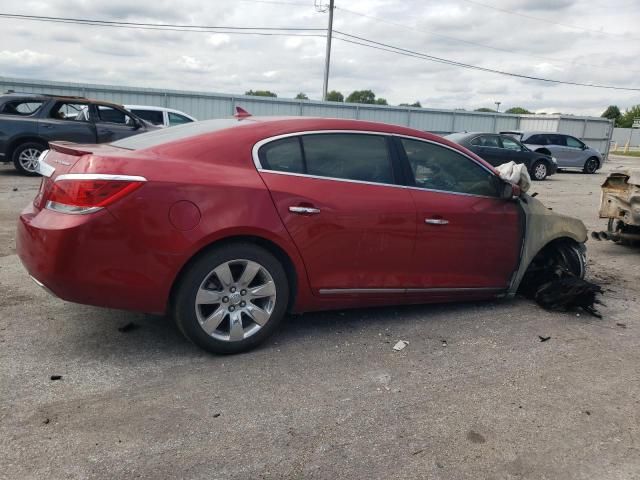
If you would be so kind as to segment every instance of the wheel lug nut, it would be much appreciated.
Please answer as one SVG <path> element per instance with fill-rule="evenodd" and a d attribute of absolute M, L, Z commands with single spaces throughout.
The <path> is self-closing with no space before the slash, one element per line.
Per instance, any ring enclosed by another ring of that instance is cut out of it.
<path fill-rule="evenodd" d="M 232 312 L 236 309 L 235 308 L 234 306 L 230 306 L 229 309 L 230 312 Z"/>
<path fill-rule="evenodd" d="M 247 294 L 247 290 L 246 289 L 242 289 L 240 293 L 242 294 L 240 295 L 244 295 L 243 296 Z"/>
<path fill-rule="evenodd" d="M 225 296 L 225 297 L 222 298 L 222 302 L 224 303 L 228 303 L 229 299 L 229 298 Z"/>
<path fill-rule="evenodd" d="M 243 300 L 240 304 L 241 307 L 245 307 L 246 306 L 246 302 L 244 301 Z"/>
<path fill-rule="evenodd" d="M 236 291 L 236 287 L 231 287 L 230 290 L 231 293 L 235 293 Z"/>

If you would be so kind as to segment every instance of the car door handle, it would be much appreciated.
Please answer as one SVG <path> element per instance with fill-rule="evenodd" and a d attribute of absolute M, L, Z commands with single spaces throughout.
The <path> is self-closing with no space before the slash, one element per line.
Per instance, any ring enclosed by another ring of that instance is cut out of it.
<path fill-rule="evenodd" d="M 450 222 L 448 220 L 440 218 L 428 218 L 424 220 L 426 224 L 435 225 L 446 225 Z"/>
<path fill-rule="evenodd" d="M 46 124 L 42 125 L 42 128 L 46 128 L 47 129 L 53 128 L 53 126 L 51 125 Z"/>
<path fill-rule="evenodd" d="M 290 212 L 300 214 L 316 214 L 320 213 L 320 209 L 312 207 L 294 206 L 290 206 L 289 209 Z"/>

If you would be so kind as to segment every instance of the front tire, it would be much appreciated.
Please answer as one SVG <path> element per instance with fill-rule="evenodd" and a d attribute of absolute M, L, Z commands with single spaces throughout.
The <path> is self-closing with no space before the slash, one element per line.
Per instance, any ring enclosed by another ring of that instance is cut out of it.
<path fill-rule="evenodd" d="M 541 181 L 545 179 L 548 175 L 548 167 L 546 162 L 542 160 L 538 160 L 531 166 L 531 176 L 534 180 Z"/>
<path fill-rule="evenodd" d="M 180 278 L 173 304 L 173 316 L 179 328 L 188 339 L 203 349 L 216 354 L 228 354 L 244 352 L 255 347 L 276 331 L 285 314 L 289 299 L 289 283 L 283 266 L 268 250 L 250 243 L 237 243 L 214 248 L 197 258 Z"/>
<path fill-rule="evenodd" d="M 17 146 L 13 151 L 12 158 L 16 170 L 25 175 L 33 176 L 38 175 L 38 160 L 41 153 L 47 148 L 46 145 L 36 142 L 27 142 Z"/>
<path fill-rule="evenodd" d="M 597 170 L 599 168 L 600 164 L 599 160 L 595 157 L 590 157 L 585 163 L 583 169 L 584 173 L 590 174 L 594 174 Z"/>

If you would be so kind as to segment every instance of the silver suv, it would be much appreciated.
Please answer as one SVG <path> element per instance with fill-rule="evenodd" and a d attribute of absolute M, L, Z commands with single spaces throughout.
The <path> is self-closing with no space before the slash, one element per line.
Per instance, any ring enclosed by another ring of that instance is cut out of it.
<path fill-rule="evenodd" d="M 500 133 L 514 136 L 530 149 L 536 152 L 554 156 L 557 160 L 558 168 L 580 168 L 586 173 L 593 174 L 602 166 L 604 161 L 601 153 L 597 150 L 590 147 L 580 140 L 572 136 L 564 134 L 545 132 L 528 131 L 522 132 L 516 131 L 500 132 Z"/>

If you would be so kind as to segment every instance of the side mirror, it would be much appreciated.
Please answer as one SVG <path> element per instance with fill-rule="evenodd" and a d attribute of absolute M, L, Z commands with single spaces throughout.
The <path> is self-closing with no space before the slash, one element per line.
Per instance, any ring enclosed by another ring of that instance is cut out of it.
<path fill-rule="evenodd" d="M 508 182 L 504 182 L 502 191 L 501 198 L 508 200 L 516 199 L 521 196 L 521 190 L 519 186 Z"/>

